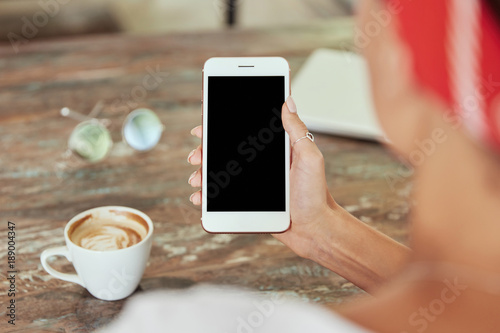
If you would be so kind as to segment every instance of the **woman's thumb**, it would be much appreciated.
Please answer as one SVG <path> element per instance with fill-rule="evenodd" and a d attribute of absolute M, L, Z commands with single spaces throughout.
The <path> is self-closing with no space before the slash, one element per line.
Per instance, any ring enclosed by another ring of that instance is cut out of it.
<path fill-rule="evenodd" d="M 286 100 L 282 107 L 282 120 L 285 131 L 289 134 L 290 140 L 293 143 L 298 139 L 305 136 L 308 131 L 304 123 L 302 122 L 297 113 L 297 109 L 292 97 L 290 95 Z"/>

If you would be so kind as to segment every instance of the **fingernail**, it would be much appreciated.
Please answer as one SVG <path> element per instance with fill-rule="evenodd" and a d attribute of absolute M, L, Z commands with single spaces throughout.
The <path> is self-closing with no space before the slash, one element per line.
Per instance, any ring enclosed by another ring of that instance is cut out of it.
<path fill-rule="evenodd" d="M 191 181 L 195 176 L 197 172 L 198 171 L 194 171 L 190 176 L 188 180 L 188 183 L 191 184 Z"/>
<path fill-rule="evenodd" d="M 196 193 L 194 193 L 190 195 L 189 200 L 191 202 L 193 202 L 192 199 L 195 194 Z"/>
<path fill-rule="evenodd" d="M 287 100 L 286 98 L 286 103 L 288 108 L 291 113 L 297 113 L 297 109 L 293 99 L 291 96 L 288 96 Z"/>
<path fill-rule="evenodd" d="M 195 149 L 193 150 L 189 153 L 189 154 L 187 158 L 187 162 L 190 163 L 190 159 L 194 154 L 196 149 Z"/>
<path fill-rule="evenodd" d="M 194 133 L 197 128 L 201 126 L 197 126 L 191 130 L 190 133 L 191 135 L 195 135 L 195 133 Z"/>

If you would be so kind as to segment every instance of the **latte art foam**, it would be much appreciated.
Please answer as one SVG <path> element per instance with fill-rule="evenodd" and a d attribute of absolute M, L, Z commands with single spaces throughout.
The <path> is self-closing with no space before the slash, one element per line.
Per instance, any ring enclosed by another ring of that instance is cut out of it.
<path fill-rule="evenodd" d="M 98 251 L 109 251 L 123 249 L 135 245 L 145 238 L 148 232 L 148 225 L 143 219 L 134 214 L 124 212 L 101 211 L 89 215 L 74 223 L 74 228 L 71 229 L 69 234 L 72 242 L 81 247 L 86 249 Z"/>

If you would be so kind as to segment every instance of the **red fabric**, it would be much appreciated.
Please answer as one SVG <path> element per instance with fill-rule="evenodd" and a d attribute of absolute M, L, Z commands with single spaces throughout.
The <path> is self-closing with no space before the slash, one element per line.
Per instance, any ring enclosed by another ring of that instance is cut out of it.
<path fill-rule="evenodd" d="M 397 15 L 400 36 L 406 43 L 412 54 L 414 75 L 421 86 L 433 92 L 439 97 L 453 110 L 457 104 L 450 86 L 450 78 L 447 48 L 448 37 L 447 33 L 449 16 L 448 9 L 452 0 L 385 0 L 389 3 L 399 3 L 402 7 Z M 484 107 L 479 111 L 483 113 L 487 133 L 482 133 L 482 137 L 491 145 L 500 152 L 500 129 L 496 124 L 500 122 L 493 120 L 500 118 L 500 24 L 485 1 L 481 1 L 480 25 L 481 31 L 479 38 L 481 51 L 480 58 L 480 86 L 476 88 L 483 93 Z M 481 0 L 457 0 L 461 1 L 479 1 Z"/>
<path fill-rule="evenodd" d="M 400 23 L 399 25 L 401 34 L 411 51 L 414 59 L 413 64 L 415 77 L 420 83 L 431 89 L 446 101 L 451 104 L 452 100 L 448 83 L 449 81 L 447 66 L 445 45 L 446 33 L 446 27 L 443 19 L 446 15 L 446 2 L 438 0 L 422 1 L 402 0 L 403 6 L 399 16 Z"/>
<path fill-rule="evenodd" d="M 482 28 L 483 33 L 482 44 L 483 52 L 481 62 L 481 68 L 486 108 L 485 113 L 486 120 L 489 125 L 488 139 L 496 148 L 500 150 L 500 128 L 493 125 L 499 122 L 494 120 L 495 117 L 500 117 L 500 28 L 500 24 L 496 21 L 496 17 L 485 7 L 483 11 Z"/>

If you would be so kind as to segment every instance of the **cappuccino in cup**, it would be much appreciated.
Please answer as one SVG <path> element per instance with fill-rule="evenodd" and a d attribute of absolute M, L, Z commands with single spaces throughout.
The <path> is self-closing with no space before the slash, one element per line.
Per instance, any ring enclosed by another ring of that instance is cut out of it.
<path fill-rule="evenodd" d="M 72 218 L 67 224 L 64 231 L 66 246 L 48 249 L 41 254 L 42 265 L 49 274 L 59 279 L 79 284 L 85 288 L 95 297 L 105 300 L 116 300 L 124 298 L 133 293 L 138 286 L 147 264 L 152 244 L 153 223 L 147 215 L 132 208 L 116 206 L 108 206 L 91 209 L 83 212 Z M 53 256 L 65 256 L 74 266 L 77 274 L 69 274 L 60 272 L 51 267 L 48 259 Z"/>
<path fill-rule="evenodd" d="M 141 217 L 135 214 L 125 211 L 117 210 L 99 210 L 89 214 L 74 222 L 68 232 L 70 240 L 76 245 L 89 250 L 100 251 L 109 251 L 127 248 L 139 243 L 147 236 L 149 230 L 148 223 Z"/>

